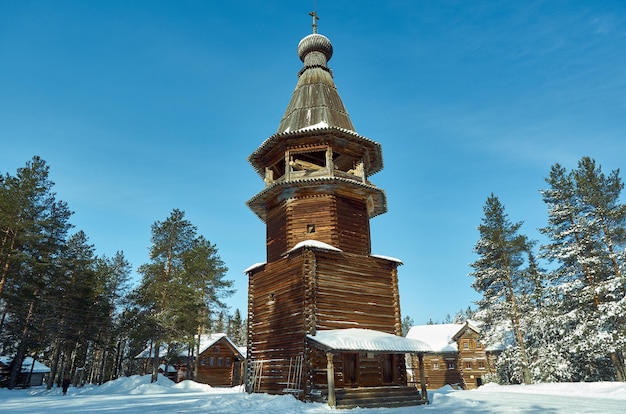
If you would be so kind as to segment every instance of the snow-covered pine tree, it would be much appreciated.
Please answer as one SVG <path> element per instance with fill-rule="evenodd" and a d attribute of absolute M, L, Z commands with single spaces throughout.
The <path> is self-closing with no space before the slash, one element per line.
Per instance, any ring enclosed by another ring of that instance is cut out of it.
<path fill-rule="evenodd" d="M 579 161 L 577 169 L 569 172 L 559 164 L 554 165 L 546 181 L 550 187 L 541 193 L 548 207 L 548 225 L 540 231 L 551 240 L 541 248 L 542 256 L 559 265 L 550 273 L 549 296 L 556 325 L 563 327 L 563 334 L 558 340 L 559 348 L 571 350 L 572 380 L 591 380 L 626 379 L 624 363 L 626 312 L 624 268 L 625 264 L 624 249 L 626 242 L 626 207 L 618 201 L 623 186 L 617 170 L 606 176 L 590 157 L 584 157 Z"/>
<path fill-rule="evenodd" d="M 480 237 L 473 250 L 480 258 L 470 265 L 475 269 L 470 275 L 475 278 L 472 287 L 484 296 L 478 302 L 478 317 L 485 324 L 480 328 L 487 344 L 506 340 L 503 336 L 506 331 L 512 331 L 515 345 L 509 352 L 513 355 L 514 363 L 508 365 L 516 372 L 507 375 L 510 380 L 519 381 L 529 385 L 532 381 L 522 330 L 522 310 L 519 302 L 521 279 L 524 275 L 523 267 L 530 244 L 527 237 L 518 233 L 522 223 L 510 223 L 503 205 L 495 195 L 491 194 L 483 208 L 484 214 L 482 224 L 478 226 Z M 506 354 L 503 359 L 507 359 Z"/>

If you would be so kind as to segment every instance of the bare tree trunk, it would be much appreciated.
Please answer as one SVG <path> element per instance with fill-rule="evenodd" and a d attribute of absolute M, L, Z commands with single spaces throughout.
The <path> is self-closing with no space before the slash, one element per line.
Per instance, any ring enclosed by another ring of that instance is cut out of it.
<path fill-rule="evenodd" d="M 7 388 L 12 389 L 17 385 L 20 373 L 21 373 L 22 360 L 23 360 L 29 335 L 29 327 L 32 316 L 33 315 L 35 300 L 32 300 L 30 303 L 29 308 L 24 326 L 21 337 L 20 343 L 16 354 L 13 360 L 13 365 L 11 370 L 9 382 Z M 35 297 L 37 296 L 37 292 L 35 292 Z"/>
<path fill-rule="evenodd" d="M 522 333 L 519 312 L 515 295 L 512 284 L 510 272 L 507 276 L 507 292 L 508 300 L 511 304 L 513 312 L 512 318 L 513 331 L 519 348 L 522 366 L 522 374 L 523 380 L 526 385 L 532 384 L 532 376 L 530 372 L 528 358 L 525 347 L 524 339 Z M 508 260 L 506 264 L 508 267 Z"/>
<path fill-rule="evenodd" d="M 160 348 L 161 344 L 159 339 L 155 343 L 153 360 L 152 361 L 152 368 L 151 383 L 156 382 L 158 379 L 159 356 L 160 352 Z"/>
<path fill-rule="evenodd" d="M 106 345 L 100 352 L 101 361 L 100 366 L 98 377 L 98 385 L 101 385 L 103 382 L 106 363 L 106 356 L 107 358 L 106 351 Z"/>
<path fill-rule="evenodd" d="M 52 387 L 57 373 L 61 345 L 58 337 L 55 341 L 54 346 L 53 355 L 52 359 L 50 376 L 47 383 L 47 388 L 49 391 Z"/>
<path fill-rule="evenodd" d="M 123 347 L 122 344 L 122 340 L 118 340 L 116 348 L 115 363 L 114 368 L 112 372 L 111 378 L 113 380 L 118 378 L 120 369 L 119 368 L 121 364 L 122 358 L 122 351 Z"/>
<path fill-rule="evenodd" d="M 62 381 L 64 376 L 65 370 L 65 363 L 66 355 L 64 350 L 61 350 L 61 354 L 60 358 L 61 360 L 60 365 L 61 363 L 58 373 L 56 383 L 57 381 L 57 388 L 63 387 L 62 386 Z"/>
<path fill-rule="evenodd" d="M 624 382 L 626 381 L 626 370 L 624 358 L 623 354 L 619 350 L 615 350 L 617 351 L 611 353 L 611 359 L 615 367 L 616 371 L 616 377 L 617 381 Z"/>

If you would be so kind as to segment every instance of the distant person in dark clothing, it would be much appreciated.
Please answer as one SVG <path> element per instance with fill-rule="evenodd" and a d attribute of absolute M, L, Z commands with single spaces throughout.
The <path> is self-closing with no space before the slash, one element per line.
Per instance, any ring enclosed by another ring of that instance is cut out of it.
<path fill-rule="evenodd" d="M 63 379 L 62 383 L 62 387 L 63 395 L 67 395 L 66 394 L 71 382 L 69 376 L 65 376 Z"/>

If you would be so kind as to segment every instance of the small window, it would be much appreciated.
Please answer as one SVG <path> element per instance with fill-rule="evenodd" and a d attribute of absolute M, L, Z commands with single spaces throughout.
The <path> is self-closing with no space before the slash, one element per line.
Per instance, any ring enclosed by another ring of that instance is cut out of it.
<path fill-rule="evenodd" d="M 215 346 L 214 349 L 214 353 L 220 353 L 220 348 L 219 346 Z"/>
<path fill-rule="evenodd" d="M 226 359 L 226 366 L 230 366 L 231 364 L 231 359 L 232 358 L 228 357 Z"/>
<path fill-rule="evenodd" d="M 215 360 L 215 358 L 211 356 L 209 359 L 209 364 L 210 366 L 214 366 Z"/>
<path fill-rule="evenodd" d="M 451 361 L 449 363 L 448 361 L 447 367 L 448 365 L 448 370 L 452 370 L 456 369 L 456 367 L 455 362 Z"/>
<path fill-rule="evenodd" d="M 203 357 L 201 360 L 201 365 L 204 366 L 206 365 L 206 358 Z"/>
<path fill-rule="evenodd" d="M 465 350 L 469 350 L 469 341 L 467 340 L 463 340 L 463 349 Z"/>
<path fill-rule="evenodd" d="M 465 369 L 471 369 L 472 367 L 471 361 L 465 361 Z"/>
<path fill-rule="evenodd" d="M 478 368 L 481 369 L 485 369 L 485 362 L 483 361 L 478 361 Z"/>
<path fill-rule="evenodd" d="M 435 361 L 433 361 L 432 364 L 432 369 L 434 370 L 438 370 L 439 368 L 439 363 Z"/>
<path fill-rule="evenodd" d="M 218 357 L 217 361 L 217 365 L 219 366 L 223 366 L 223 357 Z"/>
<path fill-rule="evenodd" d="M 315 224 L 307 224 L 306 231 L 307 234 L 311 234 L 316 232 L 316 229 Z"/>

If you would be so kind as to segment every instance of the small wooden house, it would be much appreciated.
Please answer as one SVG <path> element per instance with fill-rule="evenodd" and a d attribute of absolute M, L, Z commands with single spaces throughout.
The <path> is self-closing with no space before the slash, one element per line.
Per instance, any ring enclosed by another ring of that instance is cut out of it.
<path fill-rule="evenodd" d="M 245 358 L 244 352 L 231 341 L 225 333 L 202 334 L 199 345 L 199 352 L 197 356 L 198 366 L 197 377 L 193 379 L 198 382 L 208 384 L 212 386 L 234 386 L 242 384 Z M 159 354 L 161 365 L 159 371 L 173 380 L 180 381 L 191 378 L 191 374 L 195 360 L 196 349 L 191 350 L 176 344 L 162 344 Z M 146 361 L 146 366 L 150 366 L 150 361 L 155 351 L 148 347 L 135 357 Z M 167 374 L 164 370 L 166 359 L 169 359 Z M 169 349 L 170 358 L 167 358 Z M 174 356 L 171 355 L 174 348 Z"/>
<path fill-rule="evenodd" d="M 484 374 L 495 372 L 495 359 L 498 352 L 494 349 L 486 347 L 481 341 L 479 328 L 468 321 L 462 324 L 445 324 L 421 325 L 412 327 L 407 334 L 407 338 L 417 339 L 428 344 L 433 351 L 424 357 L 425 384 L 428 389 L 437 389 L 445 385 L 450 385 L 466 389 L 474 389 L 482 385 Z M 420 388 L 422 385 L 417 370 L 418 363 L 415 358 L 409 358 L 410 374 L 414 366 L 416 373 L 410 377 Z"/>
<path fill-rule="evenodd" d="M 27 357 L 23 360 L 18 382 L 18 386 L 26 387 L 31 386 L 38 386 L 42 385 L 51 371 L 49 367 L 31 357 Z M 8 381 L 10 374 L 10 365 L 13 359 L 12 357 L 4 356 L 0 356 L 0 382 Z"/>
<path fill-rule="evenodd" d="M 298 54 L 304 65 L 298 74 L 298 82 L 276 133 L 264 141 L 249 157 L 249 161 L 265 183 L 265 188 L 248 201 L 248 206 L 266 225 L 266 262 L 248 267 L 248 366 L 246 387 L 249 392 L 290 393 L 306 400 L 325 400 L 338 407 L 352 395 L 363 392 L 369 397 L 360 401 L 361 406 L 416 404 L 424 401 L 416 389 L 407 386 L 405 353 L 421 349 L 419 342 L 402 339 L 397 267 L 402 261 L 390 257 L 371 254 L 370 219 L 387 211 L 386 194 L 370 181 L 370 176 L 383 169 L 381 144 L 357 133 L 340 98 L 327 63 L 334 52 L 329 39 L 317 33 L 315 23 L 313 34 L 303 37 L 298 46 Z M 386 337 L 394 346 L 387 348 L 378 346 L 385 342 L 364 340 L 372 333 Z M 347 348 L 325 337 L 354 339 Z"/>
<path fill-rule="evenodd" d="M 200 344 L 200 352 L 198 356 L 198 372 L 195 381 L 215 386 L 234 386 L 242 384 L 243 380 L 243 373 L 245 357 L 237 346 L 224 334 L 214 334 L 212 335 L 203 335 Z"/>

